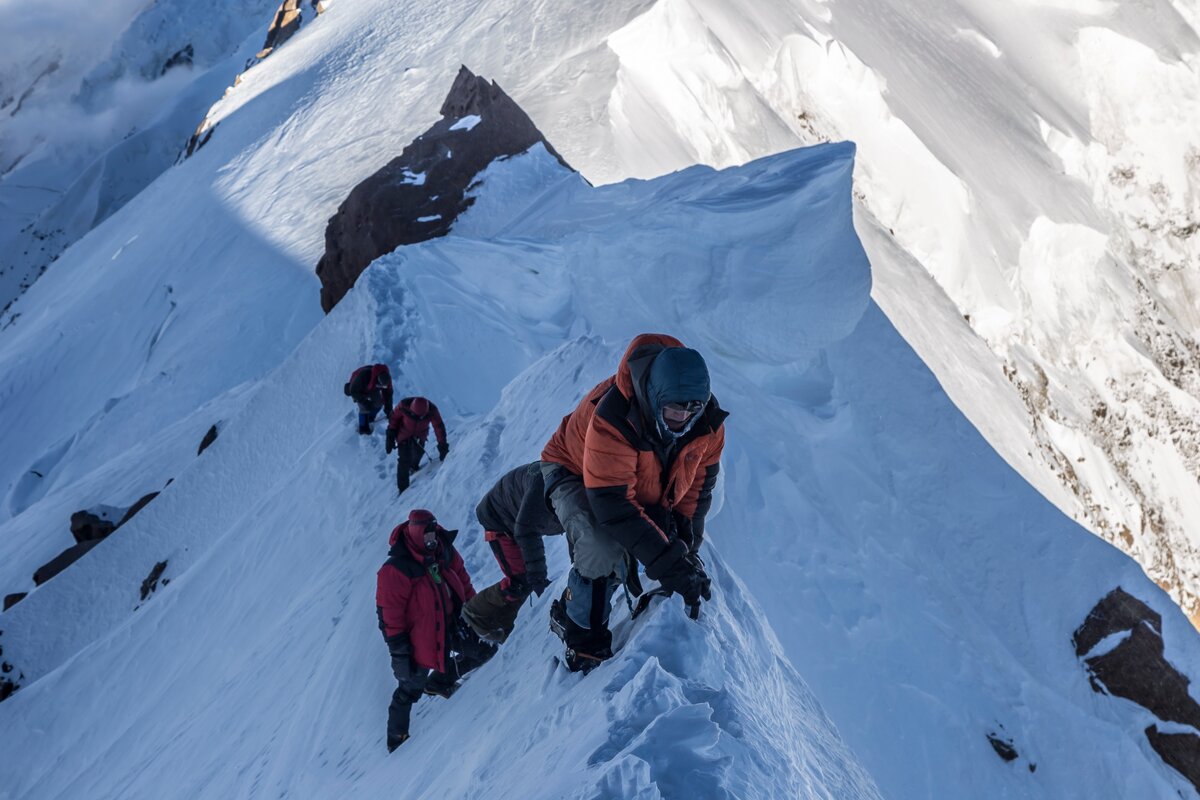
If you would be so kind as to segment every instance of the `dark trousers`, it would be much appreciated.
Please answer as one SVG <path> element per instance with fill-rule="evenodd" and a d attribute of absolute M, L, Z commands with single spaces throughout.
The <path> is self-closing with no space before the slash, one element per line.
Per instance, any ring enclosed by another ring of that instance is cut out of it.
<path fill-rule="evenodd" d="M 422 696 L 427 686 L 443 689 L 453 686 L 460 678 L 489 660 L 496 652 L 495 648 L 482 640 L 464 623 L 451 625 L 451 631 L 445 673 L 416 666 L 407 651 L 391 653 L 393 672 L 398 684 L 393 694 L 388 713 L 387 735 L 389 742 L 398 744 L 400 739 L 408 734 L 412 707 Z"/>
<path fill-rule="evenodd" d="M 390 744 L 397 744 L 408 735 L 412 705 L 420 699 L 431 671 L 414 665 L 408 652 L 400 653 L 392 652 L 392 668 L 398 684 L 394 691 L 388 712 L 387 735 Z"/>
<path fill-rule="evenodd" d="M 396 443 L 397 463 L 397 483 L 398 493 L 403 493 L 409 486 L 411 472 L 416 470 L 424 453 L 424 441 L 414 438 L 410 438 Z"/>
<path fill-rule="evenodd" d="M 504 576 L 500 581 L 480 591 L 465 605 L 463 614 L 475 632 L 485 639 L 496 642 L 503 642 L 512 633 L 520 607 L 527 594 L 511 592 L 512 577 L 525 574 L 525 563 L 519 547 L 514 538 L 507 532 L 485 531 L 485 539 L 489 544 Z"/>

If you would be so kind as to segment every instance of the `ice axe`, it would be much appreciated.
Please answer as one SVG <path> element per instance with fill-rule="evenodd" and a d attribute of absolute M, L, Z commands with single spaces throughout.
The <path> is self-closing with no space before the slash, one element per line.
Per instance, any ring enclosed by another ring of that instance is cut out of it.
<path fill-rule="evenodd" d="M 642 594 L 639 598 L 631 614 L 631 620 L 636 618 L 646 611 L 649 607 L 651 602 L 654 597 L 670 597 L 674 592 L 663 587 L 659 587 Z M 686 604 L 688 617 L 693 620 L 698 620 L 700 612 L 700 604 L 698 601 L 694 604 Z"/>

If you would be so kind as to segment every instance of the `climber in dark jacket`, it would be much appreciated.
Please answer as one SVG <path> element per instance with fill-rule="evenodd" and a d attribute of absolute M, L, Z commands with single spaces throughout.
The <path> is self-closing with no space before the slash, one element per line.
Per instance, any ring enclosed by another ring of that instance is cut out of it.
<path fill-rule="evenodd" d="M 515 468 L 502 476 L 477 506 L 476 514 L 504 576 L 501 580 L 478 593 L 465 606 L 463 616 L 482 638 L 502 643 L 511 633 L 521 604 L 532 592 L 540 596 L 548 585 L 545 549 L 542 537 L 563 533 L 564 527 L 559 521 L 545 494 L 540 461 Z"/>
<path fill-rule="evenodd" d="M 358 433 L 368 435 L 371 431 L 371 424 L 375 419 L 380 410 L 384 410 L 387 416 L 391 416 L 393 409 L 393 389 L 389 368 L 384 364 L 375 364 L 361 367 L 355 370 L 344 387 L 344 393 L 353 399 L 358 407 Z"/>
<path fill-rule="evenodd" d="M 389 753 L 409 738 L 410 707 L 425 693 L 450 697 L 460 677 L 489 659 L 495 649 L 480 640 L 460 616 L 462 606 L 476 594 L 462 559 L 452 544 L 457 531 L 443 529 L 429 510 L 417 509 L 411 511 L 407 520 L 391 532 L 389 557 L 377 573 L 377 610 L 380 628 L 388 645 L 397 686 L 389 708 L 387 738 Z"/>
<path fill-rule="evenodd" d="M 418 469 L 431 424 L 437 438 L 437 448 L 440 460 L 444 461 L 449 451 L 445 427 L 437 406 L 423 397 L 417 396 L 402 399 L 391 414 L 386 434 L 385 449 L 388 454 L 397 449 L 397 483 L 398 493 L 403 493 L 409 486 L 411 472 Z"/>

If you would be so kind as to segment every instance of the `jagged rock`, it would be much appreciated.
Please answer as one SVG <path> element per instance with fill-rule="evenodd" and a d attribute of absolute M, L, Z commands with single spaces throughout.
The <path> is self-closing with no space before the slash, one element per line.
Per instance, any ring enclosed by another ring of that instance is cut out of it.
<path fill-rule="evenodd" d="M 300 0 L 284 0 L 277 11 L 269 28 L 263 47 L 255 57 L 260 60 L 267 57 L 276 48 L 280 46 L 294 35 L 300 28 L 302 20 Z"/>
<path fill-rule="evenodd" d="M 1161 616 L 1143 602 L 1124 591 L 1121 587 L 1117 587 L 1102 599 L 1093 609 L 1083 623 L 1075 632 L 1072 638 L 1077 656 L 1082 657 L 1088 653 L 1102 640 L 1110 635 L 1132 629 L 1142 622 L 1147 622 L 1161 637 Z"/>
<path fill-rule="evenodd" d="M 164 64 L 160 72 L 160 76 L 165 74 L 172 69 L 181 66 L 192 66 L 194 58 L 194 50 L 193 45 L 189 43 L 169 57 Z"/>
<path fill-rule="evenodd" d="M 1190 680 L 1165 659 L 1161 617 L 1143 602 L 1117 587 L 1100 601 L 1073 635 L 1076 654 L 1084 660 L 1093 690 L 1132 700 L 1162 720 L 1200 728 L 1200 706 L 1188 692 Z M 1165 734 L 1152 725 L 1144 731 L 1152 746 L 1166 762 L 1190 780 L 1200 791 L 1200 738 L 1190 734 Z M 1087 657 L 1106 638 L 1123 633 L 1128 634 L 1113 647 L 1099 655 Z"/>
<path fill-rule="evenodd" d="M 1161 733 L 1155 724 L 1145 728 L 1145 734 L 1156 752 L 1161 756 L 1166 763 L 1183 775 L 1200 791 L 1200 736 L 1188 733 Z"/>
<path fill-rule="evenodd" d="M 1012 741 L 1003 737 L 999 734 L 992 732 L 987 735 L 987 739 L 1001 759 L 1006 762 L 1010 762 L 1017 759 L 1019 755 L 1014 746 Z"/>
<path fill-rule="evenodd" d="M 148 575 L 141 584 L 140 593 L 141 600 L 145 601 L 157 588 L 159 580 L 166 568 L 168 561 L 164 560 L 155 564 Z M 166 580 L 162 581 L 166 586 Z"/>
<path fill-rule="evenodd" d="M 476 175 L 496 159 L 520 154 L 539 142 L 569 168 L 522 109 L 495 83 L 475 75 L 464 66 L 459 72 L 440 111 L 442 119 L 406 147 L 399 156 L 355 187 L 328 223 L 325 235 L 326 249 L 315 270 L 322 283 L 321 304 L 326 313 L 333 308 L 372 261 L 398 247 L 443 236 L 472 201 L 465 195 Z"/>
<path fill-rule="evenodd" d="M 197 127 L 195 131 L 187 143 L 183 157 L 185 159 L 190 157 L 210 140 L 217 126 L 216 124 L 209 125 L 209 119 L 206 117 Z"/>
<path fill-rule="evenodd" d="M 72 514 L 70 520 L 70 529 L 76 543 L 104 539 L 118 526 L 111 521 L 106 520 L 86 510 L 81 510 Z"/>
<path fill-rule="evenodd" d="M 5 596 L 3 602 L 3 610 L 6 611 L 28 595 L 26 592 L 19 592 L 15 593 L 12 593 Z"/>
<path fill-rule="evenodd" d="M 39 586 L 52 578 L 64 570 L 97 545 L 102 540 L 88 540 L 69 547 L 53 559 L 37 569 L 33 576 L 34 583 Z"/>
<path fill-rule="evenodd" d="M 150 502 L 159 495 L 160 491 L 154 491 L 143 496 L 129 508 L 117 524 L 118 528 L 123 525 L 144 508 Z"/>
<path fill-rule="evenodd" d="M 1073 637 L 1077 655 L 1083 656 L 1094 685 L 1100 691 L 1129 699 L 1148 709 L 1160 719 L 1200 727 L 1200 706 L 1188 693 L 1189 679 L 1166 660 L 1161 632 L 1161 617 L 1147 606 L 1118 587 L 1098 603 Z M 1101 655 L 1087 658 L 1087 653 L 1106 637 L 1125 632 L 1130 634 L 1115 647 Z"/>
<path fill-rule="evenodd" d="M 218 429 L 216 424 L 213 424 L 203 438 L 199 446 L 197 454 L 198 456 L 214 442 L 215 442 L 218 436 Z"/>
<path fill-rule="evenodd" d="M 0 702 L 4 701 L 14 693 L 18 687 L 16 683 L 6 678 L 0 678 Z"/>

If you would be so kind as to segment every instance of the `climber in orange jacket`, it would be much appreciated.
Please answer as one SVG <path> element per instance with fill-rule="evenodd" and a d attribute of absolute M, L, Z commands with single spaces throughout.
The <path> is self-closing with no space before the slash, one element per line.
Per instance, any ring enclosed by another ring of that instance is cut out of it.
<path fill-rule="evenodd" d="M 612 592 L 627 575 L 626 553 L 644 565 L 647 577 L 659 581 L 664 589 L 680 594 L 689 608 L 710 597 L 710 583 L 698 554 L 724 444 L 724 420 L 727 416 L 710 392 L 708 368 L 701 355 L 667 334 L 643 334 L 634 339 L 622 359 L 616 374 L 597 385 L 563 421 L 541 453 L 547 495 L 567 531 L 573 564 L 565 594 L 552 605 L 552 618 L 566 643 L 568 668 L 585 670 L 611 655 L 611 634 L 607 626 Z"/>

